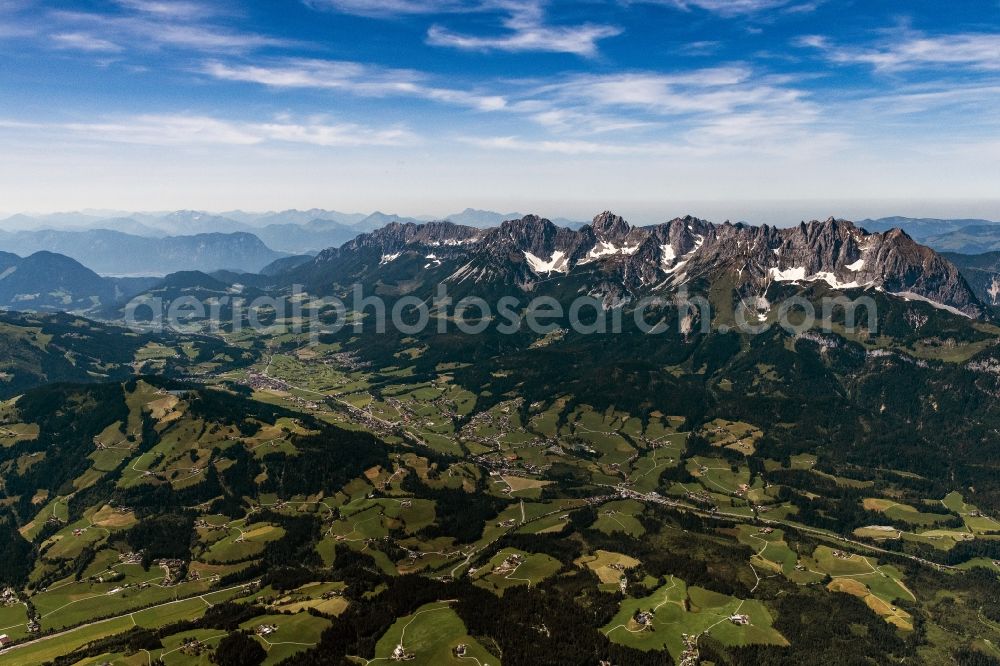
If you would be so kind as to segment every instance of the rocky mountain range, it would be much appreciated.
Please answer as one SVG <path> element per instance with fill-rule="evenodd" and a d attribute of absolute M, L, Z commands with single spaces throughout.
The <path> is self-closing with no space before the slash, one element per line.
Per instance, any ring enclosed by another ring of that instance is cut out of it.
<path fill-rule="evenodd" d="M 38 215 L 19 214 L 0 220 L 0 229 L 10 232 L 81 231 L 106 230 L 150 238 L 185 236 L 213 233 L 252 233 L 274 250 L 291 254 L 316 253 L 328 247 L 338 246 L 364 232 L 372 231 L 394 222 L 400 223 L 445 220 L 469 226 L 484 228 L 495 226 L 506 220 L 524 217 L 519 213 L 504 213 L 470 208 L 444 217 L 430 216 L 404 216 L 376 211 L 370 214 L 341 212 L 333 210 L 315 208 L 306 210 L 291 209 L 282 211 L 254 212 L 235 210 L 216 214 L 194 210 L 182 210 L 166 212 L 89 211 Z M 556 225 L 579 229 L 583 223 L 563 218 L 553 218 Z"/>
<path fill-rule="evenodd" d="M 972 317 L 981 315 L 983 307 L 956 266 L 898 229 L 873 234 L 847 221 L 828 219 L 786 228 L 740 224 L 714 224 L 689 216 L 653 226 L 633 227 L 622 218 L 606 211 L 578 231 L 558 226 L 548 220 L 530 215 L 485 230 L 449 223 L 395 223 L 336 248 L 327 249 L 313 260 L 286 274 L 285 279 L 301 280 L 315 289 L 392 272 L 395 281 L 416 280 L 422 272 L 454 284 L 511 285 L 523 292 L 539 291 L 555 280 L 579 282 L 579 289 L 617 303 L 645 293 L 669 292 L 685 284 L 708 284 L 724 276 L 731 279 L 741 297 L 764 298 L 773 283 L 823 283 L 838 290 L 873 289 L 930 302 Z"/>
<path fill-rule="evenodd" d="M 0 231 L 0 250 L 26 256 L 42 251 L 57 253 L 75 259 L 97 273 L 108 275 L 161 275 L 183 270 L 198 270 L 207 271 L 226 269 L 256 272 L 272 262 L 287 255 L 268 248 L 256 235 L 243 232 L 199 234 L 190 236 L 146 237 L 104 229 L 80 231 L 52 230 L 6 232 Z"/>
<path fill-rule="evenodd" d="M 590 294 L 610 303 L 626 303 L 645 295 L 669 295 L 683 286 L 701 293 L 723 280 L 745 302 L 767 310 L 772 287 L 821 285 L 834 290 L 870 289 L 928 302 L 972 318 L 983 314 L 984 304 L 995 305 L 1000 294 L 996 257 L 942 256 L 897 228 L 875 234 L 844 220 L 814 221 L 787 228 L 710 222 L 689 216 L 652 226 L 636 227 L 614 213 L 604 212 L 577 230 L 531 214 L 487 228 L 443 222 L 394 221 L 313 256 L 285 256 L 270 250 L 255 235 L 239 233 L 153 239 L 100 230 L 81 232 L 56 231 L 0 233 L 0 248 L 14 247 L 29 257 L 0 254 L 0 306 L 14 309 L 96 311 L 151 288 L 182 289 L 170 281 L 105 279 L 90 269 L 113 273 L 201 271 L 217 290 L 236 283 L 264 290 L 300 283 L 319 295 L 359 281 L 388 294 L 427 293 L 439 283 L 448 283 L 452 294 L 490 296 L 511 292 L 530 294 Z M 66 255 L 29 251 L 39 246 L 56 248 Z M 317 220 L 305 226 L 340 225 L 338 221 Z"/>

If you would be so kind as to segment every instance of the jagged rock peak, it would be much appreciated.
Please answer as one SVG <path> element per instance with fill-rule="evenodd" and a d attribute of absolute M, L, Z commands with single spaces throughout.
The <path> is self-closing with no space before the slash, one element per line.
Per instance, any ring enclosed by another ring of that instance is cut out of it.
<path fill-rule="evenodd" d="M 424 243 L 451 240 L 466 240 L 474 238 L 480 234 L 480 230 L 446 221 L 434 221 L 425 223 L 405 222 L 407 223 L 393 222 L 371 233 L 369 237 L 377 239 L 382 238 L 391 239 L 405 243 Z"/>
<path fill-rule="evenodd" d="M 814 219 L 807 222 L 804 221 L 799 224 L 799 229 L 814 229 L 827 230 L 832 229 L 836 230 L 857 231 L 863 231 L 851 221 L 844 219 L 831 216 L 824 220 Z"/>
<path fill-rule="evenodd" d="M 763 296 L 778 283 L 805 285 L 824 283 L 833 289 L 877 289 L 896 294 L 913 294 L 976 317 L 982 311 L 979 302 L 957 269 L 938 254 L 896 229 L 883 233 L 870 233 L 846 220 L 831 217 L 822 221 L 814 220 L 791 227 L 755 226 L 741 223 L 716 225 L 690 215 L 652 226 L 634 227 L 621 217 L 607 210 L 593 218 L 593 223 L 577 230 L 560 227 L 537 215 L 526 215 L 486 230 L 447 223 L 393 223 L 374 233 L 361 236 L 342 247 L 342 252 L 325 252 L 318 261 L 366 250 L 372 266 L 371 253 L 377 252 L 378 266 L 393 262 L 399 253 L 431 246 L 435 261 L 455 261 L 454 281 L 507 283 L 528 290 L 559 275 L 572 275 L 579 280 L 590 280 L 589 291 L 623 297 L 645 291 L 656 292 L 725 277 L 743 297 Z M 365 266 L 363 260 L 345 266 Z"/>
<path fill-rule="evenodd" d="M 487 236 L 497 236 L 509 238 L 527 238 L 546 237 L 554 235 L 560 229 L 549 220 L 534 214 L 529 214 L 519 219 L 505 221 L 498 227 L 488 231 Z"/>
<path fill-rule="evenodd" d="M 591 226 L 596 235 L 600 238 L 615 238 L 627 235 L 632 230 L 630 224 L 620 216 L 608 211 L 606 211 L 594 217 Z"/>
<path fill-rule="evenodd" d="M 884 233 L 886 238 L 895 240 L 898 239 L 904 239 L 915 242 L 910 235 L 906 233 L 906 231 L 900 228 L 896 227 L 889 230 Z"/>
<path fill-rule="evenodd" d="M 501 223 L 500 228 L 522 228 L 536 226 L 547 226 L 553 224 L 547 219 L 534 214 L 525 214 L 522 218 L 510 220 L 507 220 Z"/>

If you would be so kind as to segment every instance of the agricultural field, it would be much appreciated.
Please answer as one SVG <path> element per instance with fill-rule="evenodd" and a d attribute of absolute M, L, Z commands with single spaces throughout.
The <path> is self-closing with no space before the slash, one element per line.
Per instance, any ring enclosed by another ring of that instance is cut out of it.
<path fill-rule="evenodd" d="M 322 633 L 331 623 L 327 620 L 304 611 L 259 616 L 242 624 L 240 629 L 255 632 L 255 638 L 265 649 L 267 656 L 263 663 L 269 666 L 280 662 L 297 653 L 316 645 Z"/>
<path fill-rule="evenodd" d="M 13 423 L 12 424 L 0 425 L 0 447 L 9 447 L 20 442 L 37 440 L 39 432 L 38 426 L 33 424 Z"/>
<path fill-rule="evenodd" d="M 790 548 L 785 539 L 784 531 L 766 527 L 758 527 L 747 525 L 742 525 L 737 528 L 739 542 L 748 546 L 755 552 L 749 561 L 759 581 L 763 577 L 774 574 L 780 574 L 799 585 L 817 582 L 823 578 L 822 573 L 810 571 L 800 562 L 798 554 Z"/>
<path fill-rule="evenodd" d="M 264 665 L 334 653 L 359 664 L 392 662 L 394 652 L 417 664 L 527 663 L 517 640 L 542 650 L 556 644 L 579 663 L 649 663 L 667 652 L 678 662 L 693 645 L 736 653 L 749 645 L 776 664 L 793 651 L 818 612 L 848 619 L 854 648 L 870 650 L 876 637 L 904 661 L 916 653 L 928 663 L 951 663 L 943 636 L 982 647 L 1000 643 L 983 587 L 946 592 L 956 577 L 1000 572 L 991 544 L 1000 532 L 983 491 L 916 492 L 930 486 L 928 475 L 843 464 L 817 443 L 839 435 L 826 424 L 796 440 L 794 424 L 772 418 L 764 428 L 745 410 L 730 419 L 719 406 L 695 416 L 678 404 L 617 403 L 567 391 L 536 396 L 510 367 L 484 371 L 475 363 L 438 362 L 431 347 L 412 339 L 371 360 L 351 350 L 351 339 L 309 347 L 290 336 L 255 347 L 257 362 L 193 384 L 143 379 L 113 385 L 99 393 L 7 401 L 0 408 L 0 462 L 13 534 L 26 544 L 26 568 L 0 612 L 0 631 L 24 646 L 2 655 L 37 664 L 68 654 L 79 664 L 209 664 L 222 640 L 238 628 L 264 651 Z M 197 349 L 150 343 L 136 352 L 147 366 L 197 357 Z M 141 650 L 129 649 L 126 631 L 171 627 Z M 683 364 L 657 369 L 659 381 L 678 381 L 703 371 Z M 781 367 L 768 363 L 753 368 L 753 389 L 780 378 Z M 748 386 L 730 380 L 718 393 L 748 393 Z M 483 620 L 483 608 L 497 609 L 498 625 Z M 962 620 L 961 637 L 943 615 Z M 557 350 L 558 340 L 531 353 Z M 564 633 L 565 617 L 579 625 Z"/>
<path fill-rule="evenodd" d="M 211 603 L 219 603 L 233 597 L 233 590 L 223 590 L 209 593 L 193 598 L 167 602 L 126 615 L 86 624 L 74 629 L 59 633 L 56 637 L 44 638 L 16 651 L 13 658 L 24 664 L 36 664 L 45 663 L 99 639 L 119 634 L 135 626 L 158 628 L 183 619 L 194 619 L 202 616 Z M 88 663 L 98 664 L 114 660 L 102 654 L 104 660 L 98 659 Z M 126 655 L 114 655 L 123 658 Z"/>
<path fill-rule="evenodd" d="M 903 575 L 896 567 L 889 565 L 879 565 L 876 559 L 821 546 L 809 557 L 803 558 L 801 562 L 809 572 L 831 577 L 826 587 L 832 591 L 846 593 L 860 598 L 877 614 L 893 625 L 905 630 L 912 630 L 912 618 L 910 614 L 896 605 L 897 601 L 917 602 L 917 598 L 903 582 Z"/>
<path fill-rule="evenodd" d="M 363 661 L 368 664 L 393 660 L 393 654 L 400 655 L 400 659 L 418 666 L 436 666 L 440 665 L 457 666 L 477 663 L 483 666 L 501 666 L 501 660 L 489 652 L 468 634 L 461 620 L 445 602 L 424 605 L 411 615 L 399 618 L 379 640 L 376 646 L 374 659 Z M 458 656 L 459 646 L 466 647 L 461 652 L 462 656 Z"/>
<path fill-rule="evenodd" d="M 507 548 L 502 550 L 474 572 L 470 571 L 469 575 L 475 583 L 502 595 L 507 588 L 521 585 L 536 586 L 547 578 L 557 573 L 562 566 L 560 562 L 547 555 L 526 553 L 513 548 Z"/>
<path fill-rule="evenodd" d="M 281 613 L 297 613 L 304 610 L 313 609 L 329 616 L 337 616 L 344 612 L 350 603 L 343 595 L 345 584 L 340 582 L 312 582 L 291 590 L 276 590 L 267 586 L 249 598 L 254 601 L 261 603 Z"/>
<path fill-rule="evenodd" d="M 623 580 L 625 580 L 628 572 L 634 570 L 642 564 L 639 560 L 624 554 L 601 550 L 597 550 L 593 555 L 580 557 L 573 563 L 578 566 L 585 567 L 593 571 L 600 581 L 603 589 L 613 592 L 619 590 Z"/>
<path fill-rule="evenodd" d="M 966 503 L 961 494 L 954 491 L 941 500 L 941 504 L 946 508 L 959 514 L 970 532 L 978 534 L 1000 533 L 1000 521 L 981 512 L 976 506 Z"/>
<path fill-rule="evenodd" d="M 642 650 L 657 650 L 666 648 L 677 661 L 686 647 L 683 636 L 708 634 L 725 645 L 771 644 L 782 645 L 787 643 L 786 639 L 772 627 L 773 621 L 765 606 L 759 602 L 737 599 L 696 587 L 689 588 L 684 581 L 671 577 L 666 583 L 647 597 L 626 599 L 622 602 L 619 612 L 601 631 L 612 641 Z"/>
<path fill-rule="evenodd" d="M 729 449 L 745 455 L 753 455 L 756 451 L 757 442 L 763 437 L 763 431 L 748 423 L 730 421 L 723 419 L 716 419 L 705 424 L 701 429 L 701 433 L 709 442 L 712 446 Z"/>
<path fill-rule="evenodd" d="M 891 519 L 904 522 L 919 527 L 926 527 L 947 521 L 951 516 L 950 514 L 930 513 L 904 503 L 899 503 L 888 499 L 872 498 L 865 498 L 862 503 L 865 509 L 882 513 Z"/>
<path fill-rule="evenodd" d="M 594 523 L 593 528 L 609 534 L 618 532 L 633 537 L 640 537 L 645 531 L 641 523 L 636 516 L 643 511 L 643 505 L 635 500 L 625 500 L 616 502 L 611 502 L 602 506 L 598 513 L 598 520 Z"/>

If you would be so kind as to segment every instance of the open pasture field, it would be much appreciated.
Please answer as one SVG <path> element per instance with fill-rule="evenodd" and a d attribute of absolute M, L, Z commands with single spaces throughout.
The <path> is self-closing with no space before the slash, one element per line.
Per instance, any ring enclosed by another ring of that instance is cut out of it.
<path fill-rule="evenodd" d="M 548 555 L 527 553 L 513 548 L 505 548 L 495 555 L 474 573 L 470 576 L 476 584 L 502 595 L 504 590 L 520 585 L 534 586 L 559 571 L 562 567 L 561 563 Z"/>
<path fill-rule="evenodd" d="M 218 603 L 232 598 L 239 591 L 221 590 L 214 592 L 207 592 L 199 597 L 170 601 L 120 617 L 98 621 L 68 630 L 57 635 L 46 637 L 17 649 L 4 656 L 4 663 L 31 665 L 46 663 L 98 639 L 123 633 L 136 626 L 155 629 L 183 619 L 196 619 L 202 615 L 211 603 Z M 101 664 L 108 660 L 116 664 L 115 658 L 122 655 L 110 655 L 100 659 L 86 660 L 84 664 Z M 156 659 L 157 652 L 148 657 L 143 652 L 143 659 Z M 173 660 L 166 663 L 190 663 Z M 106 610 L 101 615 L 118 611 Z M 219 635 L 218 630 L 211 635 Z M 164 651 L 171 650 L 165 646 Z"/>
<path fill-rule="evenodd" d="M 931 513 L 922 511 L 916 507 L 903 503 L 898 503 L 890 499 L 878 498 L 864 498 L 863 503 L 864 509 L 882 513 L 892 520 L 899 520 L 915 526 L 926 527 L 947 521 L 954 516 L 948 514 Z"/>
<path fill-rule="evenodd" d="M 929 529 L 918 532 L 904 532 L 901 537 L 905 540 L 928 544 L 939 550 L 951 550 L 956 544 L 975 540 L 976 535 L 969 531 L 961 529 Z"/>
<path fill-rule="evenodd" d="M 84 581 L 55 585 L 31 598 L 41 619 L 43 628 L 56 629 L 73 626 L 86 622 L 95 617 L 127 612 L 153 604 L 167 602 L 179 597 L 209 591 L 210 582 L 206 580 L 181 583 L 171 587 L 162 587 L 163 571 L 155 567 L 146 573 L 138 565 L 125 565 L 117 569 L 126 577 L 114 582 L 104 583 Z"/>
<path fill-rule="evenodd" d="M 695 587 L 688 588 L 684 581 L 671 576 L 666 583 L 646 598 L 625 598 L 616 616 L 601 630 L 610 640 L 642 651 L 667 649 L 676 662 L 684 648 L 682 634 L 697 635 L 705 633 L 726 645 L 740 645 L 759 644 L 784 645 L 788 642 L 772 627 L 773 619 L 761 602 L 738 599 Z M 745 616 L 749 624 L 739 625 L 732 620 L 736 616 Z"/>
<path fill-rule="evenodd" d="M 962 495 L 956 490 L 946 496 L 941 502 L 947 508 L 959 514 L 965 523 L 969 531 L 979 534 L 992 533 L 1000 533 L 1000 522 L 990 516 L 984 514 L 975 506 L 966 502 Z"/>
<path fill-rule="evenodd" d="M 163 648 L 151 652 L 148 658 L 158 658 L 167 666 L 211 666 L 211 652 L 226 635 L 223 631 L 215 629 L 201 629 L 173 635 L 162 639 Z M 185 645 L 185 640 L 198 640 L 204 646 L 199 650 Z M 141 666 L 143 662 L 134 663 L 124 662 L 129 666 Z M 146 653 L 140 652 L 136 656 L 146 658 Z M 97 661 L 95 665 L 101 662 Z"/>
<path fill-rule="evenodd" d="M 20 442 L 27 441 L 34 441 L 39 436 L 39 428 L 36 424 L 14 423 L 15 424 L 0 425 L 0 447 L 9 447 Z"/>
<path fill-rule="evenodd" d="M 405 662 L 416 666 L 467 666 L 478 663 L 482 666 L 500 666 L 501 661 L 470 636 L 463 622 L 444 601 L 423 606 L 411 615 L 399 618 L 379 640 L 376 646 L 374 660 L 363 660 L 369 664 L 373 661 L 391 663 L 390 658 L 399 645 L 410 658 Z M 464 658 L 457 657 L 455 651 L 459 645 L 466 645 Z"/>
<path fill-rule="evenodd" d="M 526 534 L 556 534 L 564 531 L 568 523 L 569 515 L 568 508 L 566 513 L 558 513 L 535 520 L 526 524 L 519 529 L 517 533 Z"/>
<path fill-rule="evenodd" d="M 541 495 L 541 489 L 553 483 L 547 480 L 507 474 L 500 477 L 500 481 L 507 486 L 503 491 L 511 497 L 538 499 Z"/>
<path fill-rule="evenodd" d="M 913 631 L 913 619 L 910 613 L 894 605 L 894 602 L 885 598 L 885 594 L 880 595 L 875 593 L 866 583 L 856 578 L 836 578 L 826 586 L 830 591 L 845 593 L 861 598 L 869 608 L 887 622 L 905 631 Z"/>
<path fill-rule="evenodd" d="M 27 635 L 26 624 L 28 620 L 27 609 L 25 605 L 20 602 L 10 606 L 0 606 L 0 634 L 8 634 L 11 638 L 16 639 L 21 638 Z"/>
<path fill-rule="evenodd" d="M 28 523 L 21 527 L 19 531 L 23 537 L 29 540 L 33 540 L 42 530 L 50 519 L 59 521 L 64 524 L 68 519 L 69 514 L 68 510 L 68 506 L 64 497 L 56 497 L 49 500 Z"/>
<path fill-rule="evenodd" d="M 598 511 L 598 518 L 594 523 L 592 527 L 608 534 L 613 534 L 618 531 L 637 538 L 646 532 L 637 516 L 644 511 L 644 504 L 634 500 L 621 500 L 604 504 Z"/>
<path fill-rule="evenodd" d="M 785 540 L 783 531 L 771 528 L 762 528 L 751 525 L 741 525 L 737 527 L 738 541 L 748 546 L 755 551 L 750 561 L 762 576 L 772 573 L 781 573 L 795 582 L 800 582 L 798 574 L 803 573 L 796 571 L 798 556 L 788 545 Z"/>
<path fill-rule="evenodd" d="M 124 617 L 85 626 L 61 635 L 18 648 L 4 655 L 2 659 L 11 659 L 9 663 L 26 665 L 44 664 L 96 640 L 124 632 L 134 625 L 130 618 Z"/>
<path fill-rule="evenodd" d="M 895 605 L 896 600 L 916 601 L 916 597 L 903 582 L 903 574 L 895 566 L 881 565 L 873 558 L 841 551 L 825 546 L 818 546 L 811 557 L 803 557 L 800 562 L 811 572 L 830 576 L 831 580 L 827 587 L 832 591 L 848 593 L 863 599 L 870 608 L 888 622 L 905 630 L 912 630 L 912 617 Z"/>
<path fill-rule="evenodd" d="M 803 453 L 790 456 L 789 461 L 788 469 L 803 470 L 812 470 L 818 461 L 817 455 Z M 767 471 L 773 471 L 786 468 L 784 464 L 778 460 L 768 459 L 764 459 L 764 469 Z"/>
<path fill-rule="evenodd" d="M 904 533 L 900 530 L 891 526 L 882 526 L 874 525 L 857 528 L 853 531 L 854 536 L 861 538 L 868 538 L 876 541 L 889 540 L 893 540 L 902 538 Z"/>
<path fill-rule="evenodd" d="M 680 448 L 675 450 L 667 445 L 642 454 L 632 462 L 630 470 L 627 475 L 626 480 L 636 492 L 647 493 L 658 489 L 660 485 L 659 480 L 662 473 L 667 469 L 680 465 Z"/>
<path fill-rule="evenodd" d="M 247 525 L 245 519 L 241 519 L 228 524 L 226 535 L 209 546 L 202 556 L 203 561 L 210 563 L 221 563 L 236 562 L 248 559 L 260 554 L 264 549 L 267 543 L 280 539 L 284 534 L 284 529 L 279 526 L 265 523 L 255 523 Z"/>
<path fill-rule="evenodd" d="M 260 599 L 278 611 L 296 613 L 300 611 L 312 608 L 326 614 L 336 616 L 343 612 L 349 605 L 348 601 L 340 595 L 345 587 L 344 583 L 332 582 L 317 582 L 306 584 L 291 591 L 279 592 L 266 588 L 256 595 L 254 599 Z"/>
<path fill-rule="evenodd" d="M 695 456 L 688 460 L 687 466 L 689 471 L 709 493 L 720 493 L 727 496 L 743 494 L 749 490 L 750 474 L 749 468 L 744 465 L 738 465 L 734 471 L 733 465 L 724 459 L 700 456 Z M 763 490 L 763 485 L 758 479 L 757 482 Z"/>
<path fill-rule="evenodd" d="M 579 566 L 585 567 L 593 571 L 604 586 L 611 586 L 613 591 L 618 589 L 619 583 L 628 571 L 640 566 L 641 562 L 635 558 L 619 553 L 602 550 L 598 550 L 591 555 L 582 556 L 573 563 Z"/>
<path fill-rule="evenodd" d="M 746 455 L 753 455 L 756 451 L 757 442 L 763 437 L 763 432 L 758 428 L 750 424 L 738 421 L 731 421 L 724 419 L 716 419 L 705 424 L 701 429 L 700 434 L 708 440 L 713 446 L 730 449 Z"/>
<path fill-rule="evenodd" d="M 399 498 L 383 498 L 373 499 L 363 498 L 352 502 L 340 508 L 341 517 L 330 525 L 327 534 L 340 541 L 355 541 L 373 538 L 383 538 L 392 530 L 398 529 L 412 534 L 433 523 L 435 515 L 435 509 L 433 500 Z"/>
<path fill-rule="evenodd" d="M 241 628 L 256 632 L 256 639 L 264 648 L 268 655 L 263 664 L 268 666 L 278 663 L 297 653 L 313 647 L 319 640 L 321 634 L 330 624 L 329 620 L 312 615 L 304 611 L 290 615 L 281 614 L 258 616 L 242 624 Z M 277 627 L 268 634 L 260 627 Z"/>

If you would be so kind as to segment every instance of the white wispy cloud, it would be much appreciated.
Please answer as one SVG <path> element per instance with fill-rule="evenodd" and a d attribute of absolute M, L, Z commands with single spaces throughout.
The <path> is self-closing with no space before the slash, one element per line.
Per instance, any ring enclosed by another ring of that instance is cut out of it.
<path fill-rule="evenodd" d="M 833 123 L 825 122 L 820 117 L 791 112 L 785 114 L 768 111 L 751 110 L 707 119 L 684 133 L 685 144 L 706 154 L 719 154 L 729 152 L 742 152 L 792 157 L 808 155 L 816 156 L 844 149 L 851 144 L 852 136 Z"/>
<path fill-rule="evenodd" d="M 473 51 L 540 52 L 568 53 L 588 57 L 596 55 L 598 51 L 597 43 L 601 40 L 620 35 L 624 31 L 617 26 L 588 23 L 570 26 L 555 26 L 547 23 L 543 3 L 539 0 L 495 0 L 484 5 L 507 13 L 501 22 L 507 33 L 495 36 L 477 35 L 456 32 L 440 25 L 434 25 L 428 30 L 427 40 L 429 44 Z"/>
<path fill-rule="evenodd" d="M 527 101 L 514 106 L 514 110 L 525 113 L 530 120 L 550 130 L 562 133 L 599 134 L 632 130 L 649 127 L 654 124 L 647 120 L 590 112 L 583 110 L 555 107 L 542 102 Z"/>
<path fill-rule="evenodd" d="M 676 154 L 685 150 L 681 145 L 665 142 L 635 144 L 567 139 L 529 139 L 516 136 L 491 136 L 485 137 L 467 136 L 460 137 L 459 141 L 481 149 L 492 150 L 552 153 L 566 155 L 661 155 Z"/>
<path fill-rule="evenodd" d="M 473 91 L 432 85 L 424 74 L 410 70 L 385 68 L 353 62 L 306 59 L 281 59 L 258 65 L 231 65 L 216 61 L 206 63 L 203 72 L 219 80 L 255 83 L 274 88 L 305 88 L 339 90 L 366 97 L 388 97 L 393 96 L 416 97 L 486 111 L 494 111 L 504 108 L 508 102 L 502 95 L 477 93 Z"/>
<path fill-rule="evenodd" d="M 485 150 L 513 151 L 568 155 L 698 158 L 741 155 L 762 156 L 775 156 L 787 159 L 808 158 L 844 149 L 850 138 L 836 131 L 816 131 L 800 126 L 796 121 L 786 126 L 770 118 L 750 114 L 717 119 L 675 137 L 637 141 L 599 141 L 569 138 L 527 137 L 515 135 L 499 136 L 464 136 L 457 138 L 460 142 Z"/>
<path fill-rule="evenodd" d="M 85 33 L 78 32 L 52 34 L 52 39 L 55 45 L 59 48 L 77 50 L 87 52 L 105 53 L 118 52 L 123 50 L 121 46 L 111 41 Z"/>
<path fill-rule="evenodd" d="M 869 65 L 877 71 L 903 71 L 924 68 L 941 68 L 958 67 L 982 71 L 1000 71 L 1000 33 L 961 33 L 931 36 L 902 29 L 897 35 L 892 35 L 877 46 L 850 46 L 836 45 L 827 37 L 819 35 L 804 36 L 796 41 L 799 46 L 817 49 L 822 57 L 833 63 Z"/>
<path fill-rule="evenodd" d="M 482 2 L 472 2 L 465 0 L 304 0 L 304 4 L 315 9 L 326 9 L 359 16 L 378 17 L 388 17 L 402 15 L 411 15 L 445 13 L 459 11 L 474 10 L 481 6 Z"/>
<path fill-rule="evenodd" d="M 114 0 L 120 7 L 138 12 L 175 20 L 192 20 L 205 18 L 215 14 L 215 8 L 209 5 L 183 0 Z"/>
<path fill-rule="evenodd" d="M 89 122 L 51 123 L 40 123 L 11 120 L 0 120 L 0 129 L 37 132 L 54 139 L 72 138 L 77 140 L 163 146 L 227 145 L 236 146 L 252 146 L 273 142 L 303 144 L 326 147 L 347 146 L 392 146 L 411 145 L 419 141 L 419 137 L 404 127 L 374 128 L 352 123 L 332 123 L 321 118 L 308 119 L 302 123 L 281 119 L 265 122 L 251 122 L 235 121 L 200 115 L 144 114 L 134 116 Z"/>
<path fill-rule="evenodd" d="M 0 0 L 0 40 L 29 38 L 37 36 L 41 31 L 36 21 L 30 21 L 29 13 L 34 10 L 35 0 Z"/>
<path fill-rule="evenodd" d="M 560 106 L 576 105 L 592 109 L 597 108 L 638 109 L 653 116 L 665 117 L 694 114 L 722 115 L 748 109 L 768 109 L 797 112 L 803 115 L 813 110 L 805 92 L 790 85 L 783 78 L 762 76 L 746 66 L 727 66 L 672 73 L 640 72 L 629 72 L 601 75 L 578 75 L 540 88 L 536 94 L 547 97 Z"/>
<path fill-rule="evenodd" d="M 403 16 L 464 13 L 497 14 L 501 27 L 507 31 L 499 35 L 473 34 L 459 32 L 439 24 L 430 27 L 427 34 L 427 44 L 473 51 L 538 52 L 568 53 L 588 57 L 597 54 L 599 41 L 622 34 L 622 29 L 616 26 L 588 23 L 567 26 L 549 24 L 546 15 L 547 0 L 386 0 L 377 2 L 370 0 L 304 0 L 307 6 L 374 18 L 391 18 Z"/>
<path fill-rule="evenodd" d="M 849 143 L 849 132 L 790 78 L 764 75 L 747 66 L 735 65 L 670 73 L 634 72 L 600 75 L 576 75 L 532 89 L 511 104 L 510 111 L 520 112 L 555 135 L 525 139 L 516 135 L 489 137 L 477 143 L 467 137 L 462 140 L 480 147 L 510 150 L 549 150 L 562 153 L 656 154 L 666 152 L 713 155 L 736 151 L 791 155 L 806 151 L 832 151 Z M 615 141 L 594 141 L 586 135 L 615 132 Z"/>
<path fill-rule="evenodd" d="M 790 0 L 629 0 L 627 4 L 654 4 L 665 5 L 688 11 L 698 9 L 711 12 L 727 18 L 759 14 L 774 10 L 779 10 L 785 13 L 804 13 L 815 9 L 825 0 L 806 0 L 802 1 Z"/>
<path fill-rule="evenodd" d="M 205 63 L 200 71 L 216 79 L 252 83 L 278 89 L 310 89 L 340 91 L 357 96 L 378 98 L 415 97 L 479 111 L 502 112 L 514 122 L 525 122 L 524 131 L 541 128 L 550 133 L 548 146 L 557 151 L 583 151 L 602 146 L 626 145 L 640 138 L 644 143 L 661 144 L 666 136 L 670 146 L 683 145 L 709 147 L 713 140 L 724 146 L 733 146 L 743 131 L 744 144 L 756 142 L 794 143 L 810 132 L 828 139 L 837 133 L 822 127 L 824 120 L 820 107 L 788 77 L 767 76 L 744 64 L 665 73 L 637 71 L 613 74 L 562 76 L 551 82 L 497 80 L 480 82 L 481 90 L 440 86 L 433 75 L 416 71 L 384 68 L 360 63 L 309 59 L 272 59 L 256 64 L 234 64 L 215 60 Z M 598 135 L 613 134 L 624 143 L 592 141 Z M 634 151 L 634 147 L 618 147 L 611 150 Z M 507 147 L 507 140 L 499 142 L 497 147 Z"/>
<path fill-rule="evenodd" d="M 993 83 L 953 85 L 927 84 L 904 86 L 883 94 L 876 94 L 865 98 L 862 102 L 866 107 L 885 115 L 928 114 L 935 111 L 961 109 L 966 113 L 963 124 L 969 124 L 978 119 L 986 120 L 994 125 L 1000 126 L 1000 116 L 994 113 L 982 114 L 983 110 L 1000 108 L 1000 82 Z"/>
<path fill-rule="evenodd" d="M 660 0 L 660 4 L 672 4 L 685 9 L 696 7 L 717 13 L 731 15 L 753 13 L 787 5 L 790 0 Z"/>
<path fill-rule="evenodd" d="M 150 0 L 118 0 L 118 4 L 126 11 L 116 14 L 69 10 L 55 10 L 47 15 L 59 34 L 85 34 L 94 39 L 138 49 L 168 47 L 188 49 L 203 52 L 244 52 L 267 47 L 290 46 L 290 41 L 256 33 L 231 29 L 207 18 L 215 14 L 211 6 L 190 2 L 169 3 Z"/>

